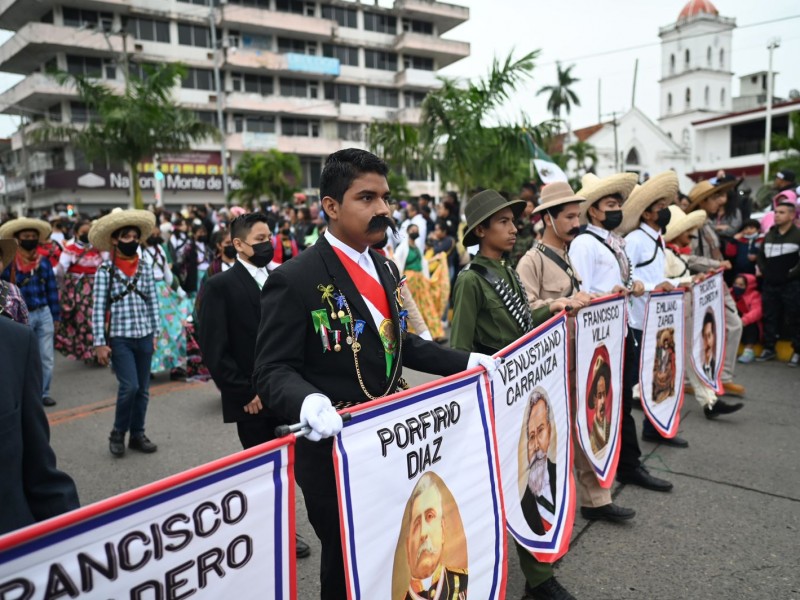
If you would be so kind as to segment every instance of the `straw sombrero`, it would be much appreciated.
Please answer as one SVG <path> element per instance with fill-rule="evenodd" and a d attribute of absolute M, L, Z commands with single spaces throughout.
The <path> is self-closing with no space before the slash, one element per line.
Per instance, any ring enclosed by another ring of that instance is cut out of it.
<path fill-rule="evenodd" d="M 466 247 L 478 244 L 479 240 L 475 234 L 474 230 L 477 226 L 497 212 L 505 208 L 511 208 L 515 219 L 521 214 L 527 202 L 520 199 L 508 201 L 495 190 L 488 189 L 480 192 L 468 200 L 465 208 L 466 226 L 463 236 L 463 245 Z"/>
<path fill-rule="evenodd" d="M 679 184 L 677 175 L 673 170 L 668 170 L 652 177 L 640 186 L 636 186 L 622 207 L 623 215 L 623 221 L 617 232 L 624 235 L 637 228 L 642 214 L 648 207 L 659 200 L 664 199 L 672 202 L 679 191 Z"/>
<path fill-rule="evenodd" d="M 540 204 L 534 209 L 533 213 L 538 213 L 559 205 L 570 203 L 583 203 L 585 198 L 576 194 L 568 183 L 559 181 L 548 184 L 542 188 L 540 198 Z"/>
<path fill-rule="evenodd" d="M 52 226 L 43 220 L 23 217 L 11 220 L 0 226 L 0 238 L 12 238 L 19 232 L 27 230 L 34 230 L 38 232 L 40 241 L 44 241 L 52 233 Z"/>
<path fill-rule="evenodd" d="M 698 207 L 701 202 L 714 195 L 721 192 L 726 192 L 735 187 L 740 183 L 741 179 L 732 179 L 716 185 L 710 180 L 704 180 L 697 183 L 690 191 L 688 195 L 690 202 L 687 208 L 690 211 Z"/>
<path fill-rule="evenodd" d="M 666 232 L 662 235 L 665 242 L 670 242 L 683 233 L 690 230 L 702 227 L 708 218 L 707 213 L 703 210 L 695 210 L 687 215 L 680 207 L 673 205 L 669 207 L 671 214 L 670 221 L 666 228 Z"/>
<path fill-rule="evenodd" d="M 634 173 L 618 173 L 601 179 L 592 173 L 588 173 L 582 177 L 582 187 L 576 194 L 586 199 L 582 207 L 581 222 L 585 224 L 588 219 L 587 214 L 590 207 L 599 200 L 610 195 L 619 194 L 622 198 L 624 203 L 638 182 L 638 175 Z"/>
<path fill-rule="evenodd" d="M 18 245 L 17 240 L 12 238 L 13 239 L 0 239 L 0 260 L 4 268 L 10 264 L 14 259 Z"/>
<path fill-rule="evenodd" d="M 107 215 L 97 220 L 93 223 L 89 232 L 89 241 L 97 250 L 108 251 L 112 250 L 111 236 L 114 232 L 124 227 L 135 227 L 139 229 L 142 238 L 149 235 L 156 223 L 154 214 L 145 210 L 132 209 L 124 210 L 117 208 Z"/>

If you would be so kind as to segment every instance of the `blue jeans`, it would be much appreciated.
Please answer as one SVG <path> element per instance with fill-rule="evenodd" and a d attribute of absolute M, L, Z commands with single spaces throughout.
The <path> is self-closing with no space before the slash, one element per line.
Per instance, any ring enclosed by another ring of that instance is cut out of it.
<path fill-rule="evenodd" d="M 149 399 L 150 367 L 153 350 L 153 335 L 137 338 L 111 337 L 109 343 L 111 350 L 111 363 L 119 384 L 114 424 L 114 429 L 123 433 L 130 431 L 132 435 L 142 434 L 144 430 L 145 418 Z"/>
<path fill-rule="evenodd" d="M 42 398 L 50 396 L 50 387 L 54 363 L 54 324 L 51 312 L 49 307 L 43 307 L 29 313 L 29 324 L 31 328 L 38 337 L 40 354 L 42 359 L 43 383 Z"/>

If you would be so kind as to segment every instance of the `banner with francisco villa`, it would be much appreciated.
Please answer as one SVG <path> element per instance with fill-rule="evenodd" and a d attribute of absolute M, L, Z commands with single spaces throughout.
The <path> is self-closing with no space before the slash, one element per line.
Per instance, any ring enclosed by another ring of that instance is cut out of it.
<path fill-rule="evenodd" d="M 574 517 L 575 489 L 573 476 L 572 433 L 568 384 L 568 352 L 566 316 L 562 315 L 552 319 L 499 353 L 506 360 L 493 377 L 493 406 L 497 430 L 498 448 L 508 531 L 541 562 L 553 562 L 568 551 Z"/>
<path fill-rule="evenodd" d="M 505 598 L 506 548 L 503 510 L 487 376 L 474 370 L 349 409 L 352 416 L 334 443 L 334 463 L 338 487 L 348 598 L 355 600 L 389 599 L 394 600 L 433 598 L 464 600 L 468 597 L 490 600 Z"/>

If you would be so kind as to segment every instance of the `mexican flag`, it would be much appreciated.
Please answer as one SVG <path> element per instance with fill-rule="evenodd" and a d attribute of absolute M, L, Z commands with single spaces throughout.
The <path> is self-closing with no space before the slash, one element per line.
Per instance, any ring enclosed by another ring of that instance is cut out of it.
<path fill-rule="evenodd" d="M 534 143 L 529 140 L 529 144 L 533 157 L 531 160 L 534 166 L 539 179 L 542 183 L 546 184 L 558 181 L 568 182 L 568 177 L 558 165 Z"/>

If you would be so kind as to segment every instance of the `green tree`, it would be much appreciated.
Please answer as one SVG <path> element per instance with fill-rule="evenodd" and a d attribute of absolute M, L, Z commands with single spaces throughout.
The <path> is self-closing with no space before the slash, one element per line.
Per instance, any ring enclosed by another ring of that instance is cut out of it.
<path fill-rule="evenodd" d="M 790 118 L 792 135 L 778 134 L 774 134 L 772 138 L 772 145 L 775 150 L 784 151 L 784 156 L 780 159 L 770 164 L 770 176 L 773 177 L 779 171 L 783 169 L 788 169 L 796 172 L 800 172 L 800 112 L 795 112 L 790 114 Z"/>
<path fill-rule="evenodd" d="M 562 69 L 561 63 L 556 63 L 557 71 L 556 84 L 543 86 L 537 93 L 538 96 L 545 93 L 550 94 L 547 103 L 547 108 L 557 120 L 561 118 L 562 109 L 569 115 L 573 105 L 580 106 L 580 99 L 571 87 L 580 80 L 572 76 L 571 72 L 574 67 L 574 64 Z"/>
<path fill-rule="evenodd" d="M 301 173 L 301 168 L 299 159 L 296 155 L 283 153 L 276 149 L 271 149 L 266 152 L 257 154 L 247 152 L 242 156 L 233 173 L 242 181 L 242 187 L 232 193 L 231 197 L 239 200 L 244 204 L 255 209 L 263 197 L 280 202 L 287 200 L 289 196 L 300 189 Z"/>
<path fill-rule="evenodd" d="M 193 112 L 182 108 L 172 98 L 173 89 L 187 73 L 185 66 L 174 64 L 163 64 L 153 67 L 144 67 L 144 78 L 133 74 L 127 78 L 123 92 L 119 94 L 112 88 L 101 82 L 64 72 L 57 72 L 52 75 L 60 84 L 74 86 L 80 101 L 85 104 L 91 116 L 87 124 L 60 124 L 48 122 L 29 134 L 32 142 L 67 141 L 82 151 L 90 161 L 123 162 L 128 169 L 134 208 L 144 207 L 140 185 L 138 164 L 156 154 L 186 151 L 198 142 L 207 139 L 219 139 L 220 135 L 216 127 L 199 121 Z"/>
<path fill-rule="evenodd" d="M 570 182 L 577 191 L 581 186 L 581 179 L 583 175 L 594 171 L 598 159 L 595 147 L 591 144 L 580 140 L 566 147 L 565 155 L 567 160 L 564 162 L 574 161 L 575 165 L 575 176 L 570 178 Z"/>

